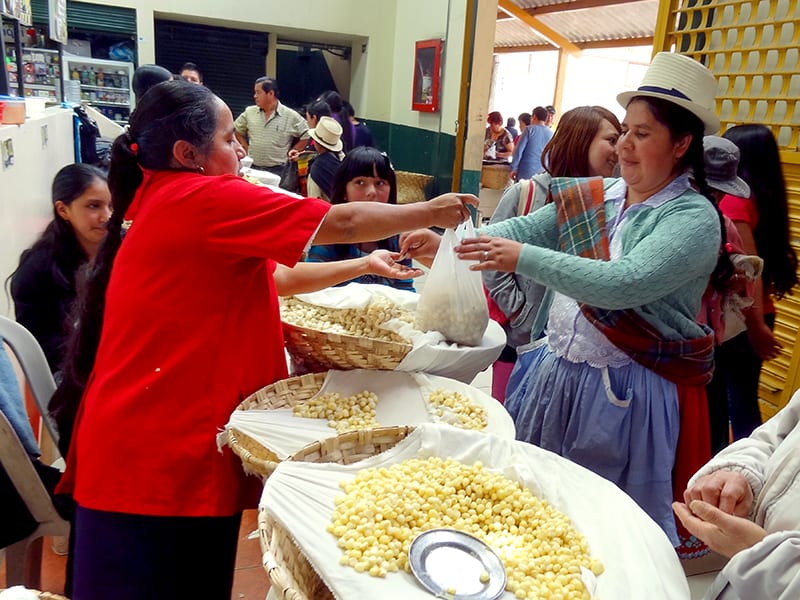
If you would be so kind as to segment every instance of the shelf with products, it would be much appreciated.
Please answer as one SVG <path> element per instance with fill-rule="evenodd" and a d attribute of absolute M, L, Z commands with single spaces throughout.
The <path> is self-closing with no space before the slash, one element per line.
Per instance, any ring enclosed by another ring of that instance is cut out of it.
<path fill-rule="evenodd" d="M 134 98 L 130 87 L 133 73 L 133 64 L 129 62 L 105 60 L 69 54 L 65 54 L 65 90 L 68 101 L 85 103 L 92 106 L 109 118 L 122 124 L 127 122 L 134 105 Z"/>
<path fill-rule="evenodd" d="M 22 47 L 22 73 L 18 73 L 15 48 L 11 46 L 6 46 L 7 68 L 11 95 L 19 95 L 19 84 L 20 78 L 24 85 L 25 96 L 42 97 L 56 100 L 60 98 L 61 86 L 61 72 L 58 51 L 42 48 Z"/>

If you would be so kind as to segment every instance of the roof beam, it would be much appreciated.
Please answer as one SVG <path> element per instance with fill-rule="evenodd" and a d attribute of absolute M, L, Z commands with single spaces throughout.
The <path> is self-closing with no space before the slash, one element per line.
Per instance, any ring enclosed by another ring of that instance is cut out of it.
<path fill-rule="evenodd" d="M 570 54 L 577 56 L 581 53 L 580 49 L 566 38 L 531 15 L 510 0 L 498 0 L 498 8 L 521 21 L 554 46 L 563 49 Z"/>
<path fill-rule="evenodd" d="M 654 44 L 654 36 L 646 36 L 644 37 L 630 38 L 611 40 L 600 40 L 596 41 L 580 42 L 576 44 L 581 51 L 592 49 L 617 48 L 624 48 L 638 46 L 646 46 Z M 547 44 L 532 44 L 534 45 L 512 46 L 495 46 L 493 52 L 497 54 L 548 51 L 553 51 L 553 48 Z"/>
<path fill-rule="evenodd" d="M 544 14 L 555 13 L 594 8 L 600 8 L 622 4 L 628 4 L 632 0 L 576 0 L 544 5 L 524 9 L 520 9 L 533 17 Z"/>

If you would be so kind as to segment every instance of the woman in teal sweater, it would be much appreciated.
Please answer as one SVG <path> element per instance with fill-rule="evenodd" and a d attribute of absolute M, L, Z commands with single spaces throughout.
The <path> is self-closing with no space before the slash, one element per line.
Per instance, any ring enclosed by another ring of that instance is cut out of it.
<path fill-rule="evenodd" d="M 627 110 L 618 147 L 622 179 L 555 179 L 550 189 L 554 202 L 528 215 L 484 227 L 479 238 L 464 241 L 456 250 L 461 258 L 481 261 L 474 269 L 514 272 L 532 278 L 555 292 L 549 315 L 547 338 L 522 351 L 509 381 L 505 406 L 515 420 L 517 438 L 556 452 L 611 480 L 629 494 L 659 523 L 677 547 L 679 542 L 671 507 L 673 476 L 679 434 L 695 434 L 688 454 L 697 455 L 675 479 L 679 489 L 709 453 L 706 404 L 703 386 L 711 376 L 713 345 L 708 331 L 694 321 L 711 274 L 723 278 L 726 262 L 717 267 L 721 244 L 720 216 L 708 195 L 696 192 L 689 183 L 690 169 L 702 192 L 706 191 L 701 138 L 720 126 L 712 110 L 716 84 L 709 70 L 687 57 L 662 53 L 655 58 L 640 89 L 617 97 Z M 412 256 L 431 256 L 438 245 L 430 234 L 416 232 L 403 239 L 401 249 L 413 248 Z M 689 417 L 695 429 L 680 430 Z"/>

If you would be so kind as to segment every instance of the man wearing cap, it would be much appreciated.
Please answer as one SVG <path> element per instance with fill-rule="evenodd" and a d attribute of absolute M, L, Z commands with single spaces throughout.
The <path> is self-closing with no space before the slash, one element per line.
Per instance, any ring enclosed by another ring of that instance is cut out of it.
<path fill-rule="evenodd" d="M 556 116 L 556 111 L 555 107 L 551 105 L 547 105 L 545 108 L 548 114 L 545 124 L 547 127 L 552 128 L 554 122 L 555 114 Z"/>
<path fill-rule="evenodd" d="M 305 147 L 308 137 L 308 123 L 299 113 L 284 105 L 279 100 L 279 89 L 276 81 L 268 77 L 261 77 L 255 81 L 254 92 L 255 105 L 248 106 L 242 114 L 238 116 L 234 123 L 236 137 L 253 161 L 253 168 L 281 175 L 284 166 L 288 160 L 288 151 L 293 147 L 299 151 Z"/>
<path fill-rule="evenodd" d="M 311 163 L 307 185 L 307 192 L 309 197 L 317 197 L 329 201 L 332 193 L 334 178 L 343 156 L 342 149 L 343 145 L 341 139 L 342 127 L 336 120 L 328 116 L 322 116 L 319 120 L 316 127 L 309 130 L 309 135 L 313 140 L 319 154 Z"/>

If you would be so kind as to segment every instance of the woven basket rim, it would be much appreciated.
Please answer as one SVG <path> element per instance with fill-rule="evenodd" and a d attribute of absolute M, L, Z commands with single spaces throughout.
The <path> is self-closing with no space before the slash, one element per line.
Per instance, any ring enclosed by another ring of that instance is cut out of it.
<path fill-rule="evenodd" d="M 240 458 L 246 471 L 255 473 L 265 479 L 275 470 L 280 461 L 278 456 L 259 442 L 234 428 L 228 428 L 227 433 L 227 442 L 232 451 Z M 321 388 L 327 373 L 311 373 L 282 379 L 262 387 L 249 395 L 239 404 L 235 410 L 248 410 L 258 407 L 262 402 L 261 398 L 266 398 L 269 393 L 273 392 L 285 394 L 289 392 L 296 392 L 304 388 L 309 390 L 314 389 L 314 394 Z M 245 445 L 256 446 L 262 448 L 267 457 L 254 455 Z M 293 405 L 290 401 L 283 405 Z M 282 388 L 286 389 L 281 392 Z"/>
<path fill-rule="evenodd" d="M 291 539 L 291 543 L 283 544 L 283 551 L 289 550 L 291 560 L 304 563 L 303 568 L 316 573 L 305 555 L 288 532 L 281 525 L 278 520 L 270 517 L 265 507 L 259 507 L 258 516 L 259 539 L 263 557 L 262 563 L 271 583 L 276 589 L 281 591 L 285 600 L 314 600 L 311 596 L 298 589 L 298 583 L 293 576 L 289 567 L 281 563 L 271 550 L 270 544 L 275 528 L 270 526 L 269 519 L 277 525 L 281 535 L 286 535 Z M 287 459 L 302 462 L 311 457 L 315 458 L 337 456 L 336 451 L 342 452 L 341 457 L 347 452 L 347 444 L 354 442 L 369 445 L 376 438 L 386 438 L 387 443 L 391 443 L 391 437 L 396 445 L 416 429 L 412 426 L 388 426 L 371 429 L 346 432 L 327 439 L 311 443 Z M 332 462 L 330 461 L 310 460 L 306 462 Z M 318 573 L 320 584 L 325 585 Z"/>
<path fill-rule="evenodd" d="M 395 348 L 399 350 L 403 350 L 407 353 L 413 348 L 412 344 L 387 340 L 383 340 L 375 338 L 370 338 L 342 333 L 326 332 L 321 330 L 298 325 L 284 321 L 282 321 L 283 326 L 300 331 L 323 335 L 333 339 L 339 338 L 344 342 L 350 342 L 355 344 L 364 345 L 375 344 Z"/>

